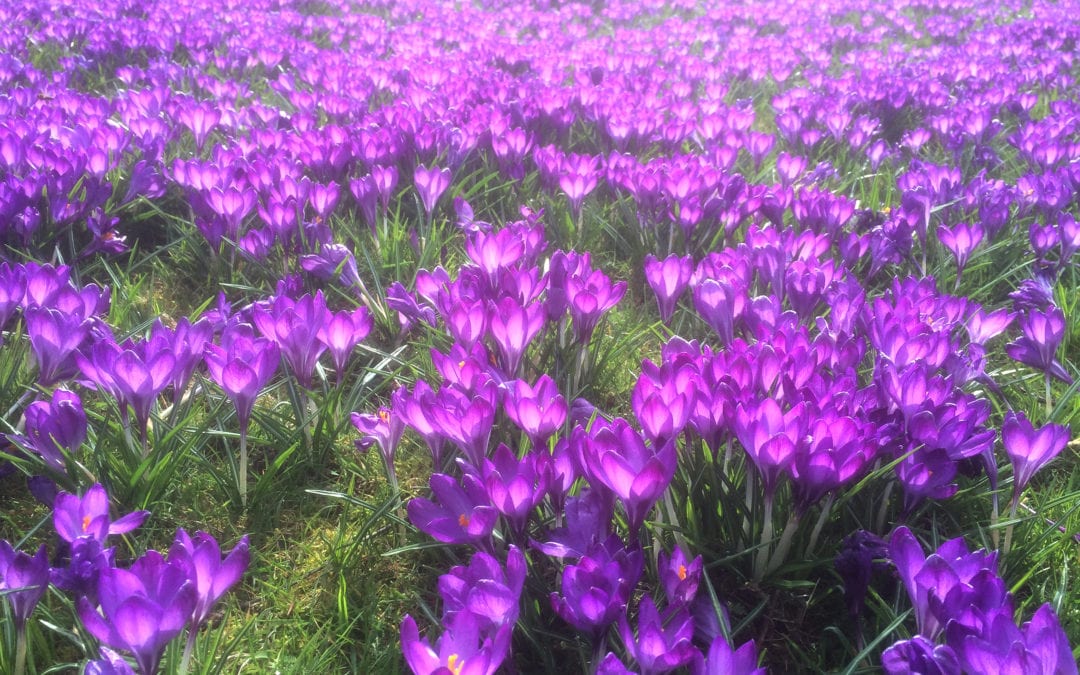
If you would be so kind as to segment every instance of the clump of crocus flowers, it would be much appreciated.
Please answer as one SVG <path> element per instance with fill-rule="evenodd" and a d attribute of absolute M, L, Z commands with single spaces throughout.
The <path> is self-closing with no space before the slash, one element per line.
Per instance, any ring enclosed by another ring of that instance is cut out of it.
<path fill-rule="evenodd" d="M 140 675 L 157 674 L 167 645 L 187 628 L 188 640 L 178 672 L 187 671 L 198 633 L 223 595 L 241 579 L 250 562 L 248 536 L 244 536 L 224 559 L 214 537 L 198 531 L 193 538 L 180 528 L 167 556 L 151 549 L 126 567 L 117 566 L 115 547 L 105 547 L 110 537 L 125 534 L 139 527 L 150 513 L 140 510 L 112 520 L 108 495 L 100 484 L 94 484 L 81 495 L 58 492 L 53 507 L 53 524 L 60 543 L 55 563 L 49 560 L 45 544 L 33 556 L 14 549 L 8 542 L 0 540 L 0 589 L 12 605 L 18 643 L 14 673 L 21 674 L 25 665 L 26 623 L 50 584 L 69 594 L 75 602 L 78 616 L 86 630 L 103 644 L 102 659 L 86 664 L 87 672 L 116 673 L 135 673 L 121 654 L 130 654 Z"/>

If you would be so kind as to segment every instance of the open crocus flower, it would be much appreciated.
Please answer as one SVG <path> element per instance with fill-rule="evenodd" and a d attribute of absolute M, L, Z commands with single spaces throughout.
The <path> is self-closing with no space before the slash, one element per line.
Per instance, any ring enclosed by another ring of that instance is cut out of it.
<path fill-rule="evenodd" d="M 179 529 L 168 555 L 168 561 L 184 570 L 195 587 L 197 598 L 191 618 L 192 631 L 197 630 L 209 617 L 212 608 L 230 588 L 238 582 L 249 565 L 250 559 L 248 536 L 243 536 L 230 553 L 223 560 L 219 546 L 213 537 L 204 532 L 196 532 L 195 537 L 190 537 L 183 529 Z"/>
<path fill-rule="evenodd" d="M 889 544 L 889 554 L 913 603 L 920 634 L 935 639 L 951 621 L 980 634 L 998 614 L 1012 615 L 1012 604 L 1006 588 L 997 573 L 997 554 L 983 551 L 969 552 L 961 537 L 943 543 L 936 551 L 927 557 L 913 534 L 904 526 L 894 531 Z"/>
<path fill-rule="evenodd" d="M 757 667 L 757 653 L 755 644 L 753 640 L 746 642 L 737 649 L 733 649 L 724 636 L 720 635 L 713 639 L 706 656 L 695 661 L 692 669 L 693 675 L 765 675 L 766 669 Z"/>
<path fill-rule="evenodd" d="M 69 543 L 74 543 L 79 537 L 91 537 L 103 545 L 108 536 L 130 532 L 140 526 L 149 514 L 149 511 L 137 511 L 126 515 L 114 521 L 110 519 L 108 496 L 103 486 L 95 484 L 81 497 L 64 492 L 58 494 L 54 503 L 53 514 L 54 526 L 60 538 Z"/>
<path fill-rule="evenodd" d="M 645 441 L 625 420 L 617 419 L 608 426 L 604 426 L 593 432 L 584 432 L 577 428 L 572 436 L 572 442 L 591 482 L 597 482 L 606 487 L 619 498 L 626 510 L 631 534 L 635 536 L 653 506 L 667 488 L 674 475 L 677 459 L 674 442 L 665 443 L 657 449 L 646 445 Z"/>
<path fill-rule="evenodd" d="M 499 512 L 491 505 L 484 487 L 474 475 L 466 474 L 461 485 L 451 476 L 436 473 L 431 476 L 429 483 L 438 503 L 423 497 L 415 498 L 409 502 L 407 509 L 410 521 L 418 528 L 439 541 L 446 543 L 466 543 L 481 545 L 488 541 L 499 516 Z"/>
<path fill-rule="evenodd" d="M 415 620 L 407 614 L 401 625 L 401 643 L 406 662 L 415 675 L 493 675 L 509 653 L 513 624 L 505 624 L 492 631 L 482 631 L 479 619 L 470 612 L 459 612 L 449 619 L 444 631 L 433 648 L 426 639 L 421 640 Z"/>
<path fill-rule="evenodd" d="M 1002 442 L 1014 469 L 1014 483 L 1013 492 L 1015 500 L 1028 484 L 1035 473 L 1059 454 L 1066 446 L 1069 440 L 1069 427 L 1055 424 L 1047 424 L 1036 430 L 1023 412 L 1011 412 L 1006 414 L 1002 429 Z"/>
<path fill-rule="evenodd" d="M 1068 384 L 1072 384 L 1072 378 L 1057 359 L 1056 354 L 1064 336 L 1066 328 L 1064 313 L 1058 307 L 1051 307 L 1045 310 L 1033 309 L 1019 322 L 1023 335 L 1013 342 L 1006 345 L 1006 352 L 1013 359 L 1037 369 Z"/>
<path fill-rule="evenodd" d="M 444 621 L 461 612 L 470 612 L 480 619 L 486 620 L 491 628 L 515 624 L 519 614 L 519 604 L 527 569 L 524 554 L 515 546 L 511 545 L 508 550 L 505 568 L 492 556 L 482 551 L 474 554 L 468 566 L 457 566 L 439 578 L 438 589 L 444 603 Z"/>
<path fill-rule="evenodd" d="M 100 614 L 85 597 L 78 601 L 78 612 L 86 629 L 97 639 L 110 647 L 133 654 L 142 675 L 154 675 L 168 643 L 180 634 L 190 618 L 198 600 L 197 589 L 181 566 L 167 563 L 157 551 L 150 551 L 134 563 L 129 570 L 113 568 L 101 572 L 99 588 Z"/>

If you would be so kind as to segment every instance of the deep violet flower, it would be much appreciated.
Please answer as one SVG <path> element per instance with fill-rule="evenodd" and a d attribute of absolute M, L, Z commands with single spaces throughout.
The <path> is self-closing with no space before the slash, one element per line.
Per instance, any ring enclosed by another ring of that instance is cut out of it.
<path fill-rule="evenodd" d="M 451 183 L 451 174 L 450 169 L 436 167 L 428 168 L 423 165 L 417 165 L 414 174 L 414 182 L 427 216 L 430 218 L 440 196 L 444 193 Z"/>
<path fill-rule="evenodd" d="M 618 619 L 619 632 L 626 647 L 637 663 L 642 675 L 658 675 L 690 663 L 698 652 L 691 642 L 693 635 L 693 625 L 690 614 L 685 607 L 675 607 L 661 615 L 650 596 L 645 596 L 639 606 L 636 638 L 625 615 Z"/>
<path fill-rule="evenodd" d="M 157 551 L 149 551 L 128 570 L 113 568 L 102 571 L 99 583 L 99 598 L 101 614 L 85 597 L 78 601 L 78 613 L 86 629 L 96 638 L 112 648 L 133 653 L 141 674 L 154 675 L 168 643 L 180 634 L 190 618 L 198 600 L 196 587 L 182 567 L 168 562 Z"/>
<path fill-rule="evenodd" d="M 705 657 L 696 659 L 692 669 L 693 675 L 765 675 L 766 669 L 757 667 L 757 654 L 755 642 L 751 640 L 741 645 L 738 649 L 734 649 L 723 635 L 718 635 L 713 640 Z"/>
<path fill-rule="evenodd" d="M 1006 353 L 1015 360 L 1037 369 L 1068 384 L 1072 384 L 1072 378 L 1064 369 L 1055 356 L 1064 336 L 1066 328 L 1064 313 L 1058 307 L 1051 307 L 1045 310 L 1033 309 L 1021 319 L 1020 325 L 1023 335 L 1013 342 L 1006 345 Z"/>
<path fill-rule="evenodd" d="M 650 254 L 645 257 L 644 270 L 646 280 L 654 292 L 658 304 L 661 320 L 666 324 L 670 322 L 677 302 L 688 286 L 693 272 L 693 260 L 691 256 L 670 256 L 662 261 Z"/>
<path fill-rule="evenodd" d="M 661 551 L 658 558 L 658 570 L 661 584 L 669 605 L 688 606 L 695 598 L 703 573 L 703 561 L 702 556 L 698 555 L 692 561 L 688 559 L 681 546 L 676 546 L 670 555 L 665 551 Z"/>
<path fill-rule="evenodd" d="M 138 528 L 149 515 L 149 511 L 137 511 L 126 515 L 114 521 L 110 519 L 108 496 L 103 486 L 94 483 L 81 498 L 63 491 L 57 495 L 53 509 L 53 518 L 54 526 L 61 539 L 70 544 L 82 537 L 91 537 L 103 545 L 108 536 L 126 533 Z"/>
<path fill-rule="evenodd" d="M 199 531 L 193 538 L 180 528 L 168 553 L 168 562 L 181 568 L 194 586 L 197 598 L 191 617 L 191 630 L 195 631 L 209 618 L 211 610 L 230 588 L 238 582 L 248 567 L 250 560 L 248 535 L 244 535 L 224 559 L 217 541 L 207 533 Z"/>
<path fill-rule="evenodd" d="M 256 338 L 251 325 L 242 323 L 227 327 L 221 337 L 221 345 L 206 344 L 205 361 L 210 375 L 232 401 L 235 407 L 242 435 L 246 433 L 255 401 L 260 391 L 270 379 L 276 370 L 279 358 L 279 351 L 276 343 L 266 338 Z"/>
<path fill-rule="evenodd" d="M 969 552 L 961 537 L 943 543 L 937 551 L 927 556 L 913 534 L 904 526 L 893 531 L 889 544 L 889 554 L 913 604 L 920 634 L 932 639 L 937 638 L 951 621 L 980 633 L 996 614 L 1012 615 L 1012 603 L 1004 584 L 997 574 L 997 554 L 983 551 Z"/>
<path fill-rule="evenodd" d="M 470 612 L 458 612 L 446 623 L 444 631 L 433 648 L 426 638 L 421 640 L 415 620 L 407 614 L 402 622 L 400 631 L 402 648 L 407 664 L 415 675 L 493 675 L 508 655 L 513 624 L 504 624 L 492 632 L 482 630 L 479 618 Z"/>
<path fill-rule="evenodd" d="M 80 398 L 76 393 L 62 389 L 55 389 L 50 401 L 35 401 L 24 411 L 25 421 L 25 436 L 11 435 L 10 439 L 37 453 L 50 468 L 61 473 L 66 473 L 66 462 L 63 454 L 71 454 L 85 441 L 87 434 L 87 418 Z"/>
<path fill-rule="evenodd" d="M 516 623 L 520 610 L 519 605 L 527 570 L 525 555 L 516 546 L 511 545 L 507 552 L 505 567 L 495 558 L 488 553 L 480 551 L 475 553 L 467 566 L 455 566 L 448 573 L 441 576 L 438 583 L 439 593 L 444 603 L 444 621 L 461 612 L 469 612 L 486 622 L 485 628 L 495 628 Z"/>
<path fill-rule="evenodd" d="M 527 434 L 535 447 L 546 447 L 548 438 L 565 424 L 568 408 L 565 398 L 560 394 L 554 381 L 545 373 L 538 378 L 535 387 L 522 380 L 514 380 L 504 384 L 504 409 L 508 417 Z"/>
<path fill-rule="evenodd" d="M 21 633 L 24 629 L 27 621 L 48 588 L 50 577 L 49 562 L 45 545 L 41 546 L 33 556 L 15 549 L 5 540 L 0 540 L 0 592 L 12 606 L 17 631 Z"/>
<path fill-rule="evenodd" d="M 1033 475 L 1062 451 L 1069 441 L 1069 428 L 1063 425 L 1047 424 L 1036 430 L 1022 411 L 1007 413 L 1002 428 L 1002 442 L 1014 469 L 1014 498 L 1019 495 L 1030 482 Z"/>
<path fill-rule="evenodd" d="M 479 479 L 471 474 L 464 474 L 461 485 L 451 476 L 435 472 L 428 481 L 437 503 L 422 496 L 411 500 L 407 508 L 409 519 L 415 526 L 440 542 L 458 544 L 467 543 L 482 546 L 489 539 L 500 514 L 491 504 L 486 491 Z"/>
<path fill-rule="evenodd" d="M 642 572 L 643 564 L 642 554 L 639 549 L 626 550 L 616 535 L 612 535 L 605 544 L 594 549 L 575 564 L 565 567 L 562 574 L 561 593 L 552 593 L 550 597 L 554 611 L 564 620 L 596 641 L 625 613 L 627 604 Z"/>

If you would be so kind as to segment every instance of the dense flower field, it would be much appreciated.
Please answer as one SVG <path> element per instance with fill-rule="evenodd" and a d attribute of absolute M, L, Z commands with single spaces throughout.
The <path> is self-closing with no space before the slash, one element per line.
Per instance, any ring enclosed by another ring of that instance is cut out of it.
<path fill-rule="evenodd" d="M 774 2 L 410 0 L 13 0 L 0 4 L 0 589 L 0 673 L 321 673 L 325 672 L 699 674 L 775 672 L 1078 673 L 1080 591 L 1071 578 L 1080 546 L 1080 465 L 1070 428 L 1080 420 L 1076 378 L 1080 364 L 1080 72 L 1076 2 L 947 0 Z"/>

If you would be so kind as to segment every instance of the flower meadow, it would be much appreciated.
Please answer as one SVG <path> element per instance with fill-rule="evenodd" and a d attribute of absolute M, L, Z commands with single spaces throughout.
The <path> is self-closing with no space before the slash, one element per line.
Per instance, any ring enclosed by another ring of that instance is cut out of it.
<path fill-rule="evenodd" d="M 14 0 L 0 4 L 0 330 L 0 673 L 28 673 L 603 673 L 1076 673 L 1080 646 L 1080 464 L 1072 429 L 1080 422 L 1080 69 L 1076 2 L 951 0 L 750 2 L 495 0 Z"/>

